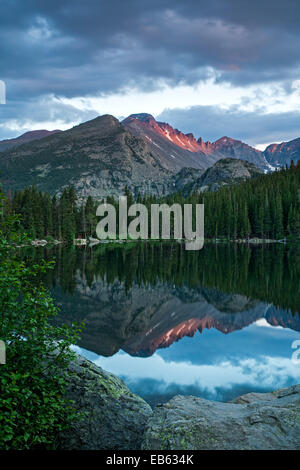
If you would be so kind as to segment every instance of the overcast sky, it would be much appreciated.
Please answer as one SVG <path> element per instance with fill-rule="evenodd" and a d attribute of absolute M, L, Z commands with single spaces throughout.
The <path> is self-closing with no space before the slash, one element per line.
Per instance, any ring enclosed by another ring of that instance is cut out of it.
<path fill-rule="evenodd" d="M 212 141 L 226 134 L 261 147 L 268 143 L 289 140 L 300 136 L 300 0 L 150 0 L 25 0 L 0 0 L 0 79 L 5 81 L 7 89 L 7 104 L 0 106 L 0 138 L 12 137 L 32 129 L 63 129 L 101 114 L 110 113 L 121 119 L 131 113 L 148 112 L 182 130 Z"/>

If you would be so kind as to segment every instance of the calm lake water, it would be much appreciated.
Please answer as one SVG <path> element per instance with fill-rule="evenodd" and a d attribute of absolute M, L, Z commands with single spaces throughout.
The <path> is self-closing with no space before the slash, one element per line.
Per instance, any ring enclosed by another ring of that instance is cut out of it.
<path fill-rule="evenodd" d="M 45 279 L 61 309 L 57 322 L 85 321 L 85 328 L 76 350 L 105 369 L 123 378 L 130 389 L 144 398 L 152 405 L 166 401 L 176 394 L 192 395 L 225 401 L 250 391 L 267 391 L 300 383 L 300 361 L 292 361 L 292 343 L 300 338 L 300 247 L 279 245 L 259 246 L 208 244 L 200 252 L 187 252 L 179 243 L 165 244 L 130 243 L 112 248 L 108 244 L 90 248 L 80 247 L 69 249 L 60 246 L 53 249 L 28 249 L 22 255 L 27 257 L 56 259 L 56 267 Z"/>

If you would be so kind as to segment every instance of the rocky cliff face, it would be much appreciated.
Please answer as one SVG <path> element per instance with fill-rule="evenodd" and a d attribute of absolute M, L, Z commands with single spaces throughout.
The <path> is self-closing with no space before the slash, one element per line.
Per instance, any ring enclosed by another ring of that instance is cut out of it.
<path fill-rule="evenodd" d="M 134 129 L 139 130 L 137 129 L 143 130 L 146 134 L 147 130 L 151 129 L 157 134 L 161 135 L 170 142 L 179 147 L 185 150 L 192 152 L 201 153 L 205 153 L 206 147 L 205 143 L 200 140 L 199 142 L 197 141 L 192 133 L 186 134 L 183 133 L 177 129 L 175 129 L 167 123 L 161 122 L 156 121 L 152 115 L 144 113 L 139 114 L 133 114 L 131 115 L 123 121 L 123 124 Z"/>
<path fill-rule="evenodd" d="M 295 139 L 289 142 L 285 142 L 278 144 L 272 144 L 268 146 L 264 152 L 265 157 L 270 164 L 275 167 L 279 167 L 287 165 L 289 166 L 292 160 L 294 160 L 295 165 L 299 159 L 300 161 L 300 138 Z"/>
<path fill-rule="evenodd" d="M 258 150 L 238 140 L 236 140 L 226 136 L 224 136 L 211 144 L 210 151 L 213 154 L 219 155 L 221 159 L 222 158 L 235 158 L 249 162 L 255 165 L 259 168 L 263 170 L 269 170 L 268 165 L 264 158 L 263 154 Z"/>
<path fill-rule="evenodd" d="M 180 190 L 186 195 L 194 192 L 211 191 L 217 191 L 221 186 L 230 185 L 242 182 L 250 178 L 256 177 L 264 173 L 253 164 L 243 160 L 230 158 L 225 159 L 222 159 L 217 162 L 210 168 L 200 174 L 197 175 L 194 170 L 192 175 L 186 176 L 186 172 L 180 172 L 177 176 L 175 187 L 180 187 Z"/>
<path fill-rule="evenodd" d="M 205 151 L 206 147 L 197 142 L 192 134 L 184 134 L 176 129 L 173 129 L 169 124 L 157 122 L 151 115 L 143 113 L 141 114 L 134 114 L 122 121 L 123 125 L 127 127 L 133 134 L 143 139 L 159 157 L 161 162 L 165 167 L 174 172 L 178 172 L 185 167 L 200 169 L 205 169 L 212 165 L 217 159 L 210 155 Z"/>
<path fill-rule="evenodd" d="M 183 166 L 195 168 L 206 168 L 218 160 L 224 158 L 235 158 L 247 161 L 255 165 L 262 170 L 269 171 L 270 167 L 262 152 L 240 141 L 225 136 L 212 143 L 203 141 L 201 136 L 197 141 L 192 133 L 184 134 L 180 131 L 171 127 L 168 123 L 158 122 L 149 114 L 142 113 L 131 115 L 122 122 L 127 126 L 133 133 L 151 142 L 151 144 L 157 146 L 168 154 L 172 154 L 175 160 L 182 155 L 186 162 Z M 190 163 L 193 156 L 194 160 Z M 178 159 L 178 163 L 182 160 Z"/>
<path fill-rule="evenodd" d="M 185 189 L 191 186 L 197 181 L 198 181 L 205 171 L 206 170 L 202 170 L 193 168 L 182 168 L 173 178 L 173 183 L 174 191 L 179 191 L 184 193 L 184 195 L 187 191 Z"/>

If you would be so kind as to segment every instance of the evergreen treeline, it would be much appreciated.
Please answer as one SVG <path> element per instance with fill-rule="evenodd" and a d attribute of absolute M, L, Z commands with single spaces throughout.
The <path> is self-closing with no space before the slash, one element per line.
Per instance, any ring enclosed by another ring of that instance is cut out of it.
<path fill-rule="evenodd" d="M 6 203 L 5 214 L 20 214 L 22 227 L 32 239 L 52 238 L 72 242 L 75 237 L 80 236 L 85 238 L 94 234 L 97 221 L 96 212 L 97 205 L 89 196 L 86 202 L 80 205 L 77 204 L 77 198 L 73 187 L 66 188 L 60 197 L 53 196 L 52 199 L 49 194 L 40 192 L 34 186 L 14 193 L 13 197 L 8 197 Z"/>
<path fill-rule="evenodd" d="M 291 167 L 235 185 L 222 187 L 216 192 L 195 193 L 185 198 L 180 192 L 165 197 L 147 196 L 138 195 L 135 199 L 126 187 L 125 192 L 129 207 L 134 201 L 142 203 L 148 208 L 150 228 L 150 210 L 151 204 L 173 203 L 186 204 L 204 203 L 205 209 L 205 237 L 234 239 L 254 237 L 278 239 L 288 236 L 296 238 L 300 236 L 300 160 L 296 167 L 292 162 Z M 77 237 L 86 238 L 90 236 L 94 236 L 97 223 L 96 209 L 101 201 L 94 201 L 90 196 L 83 204 L 78 204 L 73 186 L 63 190 L 62 196 L 58 197 L 43 193 L 32 187 L 16 192 L 7 199 L 5 211 L 9 213 L 21 214 L 23 229 L 33 238 L 43 238 L 52 237 L 70 242 Z M 107 202 L 114 205 L 118 215 L 118 200 L 108 196 Z"/>
<path fill-rule="evenodd" d="M 234 239 L 252 237 L 280 239 L 286 236 L 298 237 L 300 233 L 300 160 L 296 167 L 292 164 L 290 168 L 248 180 L 242 184 L 223 188 L 216 192 L 204 193 L 201 200 L 205 205 L 205 211 L 207 215 L 205 219 L 205 236 L 210 237 L 225 237 Z"/>

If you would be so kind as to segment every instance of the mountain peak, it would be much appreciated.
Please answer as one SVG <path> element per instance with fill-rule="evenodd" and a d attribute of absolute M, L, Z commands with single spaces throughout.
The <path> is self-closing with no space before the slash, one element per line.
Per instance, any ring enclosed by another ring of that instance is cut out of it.
<path fill-rule="evenodd" d="M 119 125 L 120 123 L 117 118 L 116 118 L 112 115 L 108 114 L 104 114 L 104 115 L 97 116 L 97 117 L 73 127 L 87 126 L 86 127 L 95 125 L 107 123 L 108 124 Z"/>
<path fill-rule="evenodd" d="M 203 145 L 197 141 L 192 133 L 183 134 L 180 130 L 173 128 L 170 124 L 163 122 L 156 121 L 154 117 L 150 114 L 144 113 L 137 114 L 132 114 L 127 118 L 122 123 L 127 126 L 136 128 L 137 126 L 141 126 L 145 129 L 147 128 L 152 131 L 161 136 L 178 147 L 190 152 L 203 152 Z"/>
<path fill-rule="evenodd" d="M 135 113 L 137 114 L 132 114 L 125 119 L 124 121 L 129 120 L 136 119 L 140 121 L 141 122 L 147 123 L 156 122 L 155 118 L 150 114 L 148 113 Z"/>
<path fill-rule="evenodd" d="M 222 137 L 215 141 L 214 143 L 233 143 L 237 142 L 239 143 L 242 141 L 237 140 L 227 136 L 222 136 Z"/>
<path fill-rule="evenodd" d="M 106 134 L 112 131 L 122 129 L 122 126 L 118 119 L 113 116 L 109 114 L 105 114 L 97 117 L 88 121 L 75 126 L 71 129 L 64 132 L 69 133 L 69 132 L 79 134 L 83 132 L 87 135 L 96 135 L 100 133 Z"/>

